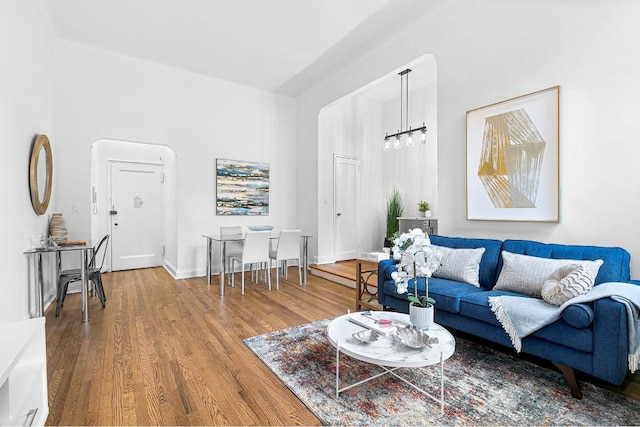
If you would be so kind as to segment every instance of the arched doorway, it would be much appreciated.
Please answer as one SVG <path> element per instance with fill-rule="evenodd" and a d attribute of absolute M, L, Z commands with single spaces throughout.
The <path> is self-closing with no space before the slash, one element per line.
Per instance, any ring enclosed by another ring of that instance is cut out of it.
<path fill-rule="evenodd" d="M 112 236 L 108 258 L 105 262 L 109 270 L 116 269 L 142 268 L 157 265 L 176 265 L 177 242 L 176 207 L 175 152 L 167 146 L 146 143 L 101 139 L 92 144 L 91 159 L 91 239 L 96 240 L 108 233 Z M 137 191 L 132 184 L 142 185 Z M 118 213 L 116 204 L 124 208 Z M 122 217 L 126 211 L 127 219 Z M 127 221 L 126 227 L 121 221 Z"/>

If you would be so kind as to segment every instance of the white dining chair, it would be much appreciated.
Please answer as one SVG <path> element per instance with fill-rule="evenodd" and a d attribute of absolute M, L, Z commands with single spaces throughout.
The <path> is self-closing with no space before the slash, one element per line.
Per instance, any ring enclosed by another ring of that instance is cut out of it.
<path fill-rule="evenodd" d="M 231 257 L 242 255 L 243 241 L 229 241 L 225 243 L 225 250 L 224 265 L 220 267 L 227 273 L 229 270 Z M 220 229 L 220 235 L 221 239 L 236 238 L 242 238 L 243 234 L 241 226 L 222 226 Z M 229 283 L 231 279 L 227 275 L 227 282 Z"/>
<path fill-rule="evenodd" d="M 244 295 L 245 269 L 245 265 L 268 265 L 270 261 L 269 257 L 270 231 L 247 231 L 245 236 L 243 248 L 240 255 L 235 255 L 231 257 L 232 271 L 232 287 L 235 287 L 235 262 L 241 263 L 242 283 L 242 295 Z M 270 275 L 267 275 L 268 285 L 269 290 L 271 290 L 271 280 Z"/>
<path fill-rule="evenodd" d="M 276 248 L 269 251 L 270 265 L 271 270 L 271 260 L 274 260 L 276 264 L 276 289 L 279 289 L 280 268 L 282 269 L 283 275 L 287 276 L 287 261 L 293 260 L 297 260 L 300 287 L 302 284 L 302 275 L 300 249 L 301 230 L 282 230 L 280 233 Z"/>

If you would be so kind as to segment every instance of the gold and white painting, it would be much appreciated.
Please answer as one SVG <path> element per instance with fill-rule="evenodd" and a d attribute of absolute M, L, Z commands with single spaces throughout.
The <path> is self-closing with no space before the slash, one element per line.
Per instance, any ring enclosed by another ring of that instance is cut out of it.
<path fill-rule="evenodd" d="M 264 163 L 223 159 L 216 159 L 216 215 L 268 215 L 269 211 L 269 163 Z"/>
<path fill-rule="evenodd" d="M 467 112 L 467 220 L 526 221 L 559 222 L 559 86 L 553 87 Z"/>

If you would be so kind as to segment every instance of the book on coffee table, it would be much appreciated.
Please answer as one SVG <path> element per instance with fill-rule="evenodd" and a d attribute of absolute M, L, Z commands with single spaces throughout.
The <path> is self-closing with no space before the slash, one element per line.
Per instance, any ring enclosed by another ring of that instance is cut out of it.
<path fill-rule="evenodd" d="M 396 331 L 396 327 L 394 323 L 377 323 L 380 321 L 390 321 L 390 319 L 385 319 L 385 317 L 374 314 L 367 316 L 362 313 L 369 313 L 367 312 L 357 312 L 352 315 L 349 320 L 359 325 L 372 330 L 382 335 L 390 335 Z"/>

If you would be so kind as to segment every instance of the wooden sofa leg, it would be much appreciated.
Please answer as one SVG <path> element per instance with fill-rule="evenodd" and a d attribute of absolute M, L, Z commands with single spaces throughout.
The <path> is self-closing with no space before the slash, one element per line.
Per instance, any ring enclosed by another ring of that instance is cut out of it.
<path fill-rule="evenodd" d="M 560 364 L 555 362 L 553 363 L 563 374 L 569 386 L 571 393 L 572 397 L 578 399 L 582 399 L 582 395 L 579 383 L 576 377 L 574 369 Z"/>

